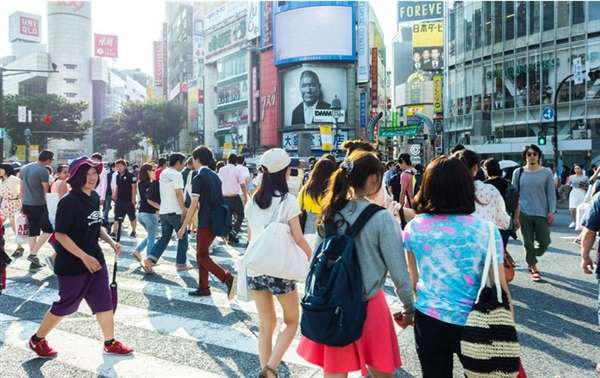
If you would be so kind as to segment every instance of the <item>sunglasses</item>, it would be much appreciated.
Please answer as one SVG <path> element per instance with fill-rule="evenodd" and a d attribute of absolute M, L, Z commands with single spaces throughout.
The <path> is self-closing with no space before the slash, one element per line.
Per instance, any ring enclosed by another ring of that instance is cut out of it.
<path fill-rule="evenodd" d="M 526 156 L 531 157 L 538 156 L 538 153 L 536 152 L 527 152 Z"/>

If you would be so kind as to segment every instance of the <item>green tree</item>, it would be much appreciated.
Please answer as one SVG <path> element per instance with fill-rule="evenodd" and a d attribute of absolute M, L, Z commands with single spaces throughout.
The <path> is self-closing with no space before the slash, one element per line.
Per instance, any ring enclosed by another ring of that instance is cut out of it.
<path fill-rule="evenodd" d="M 155 152 L 163 153 L 171 147 L 184 125 L 185 119 L 185 111 L 183 106 L 165 101 L 150 101 L 143 104 L 141 111 L 142 115 L 139 125 L 140 129 L 144 136 L 149 137 Z M 140 110 L 136 109 L 131 111 L 134 114 Z"/>
<path fill-rule="evenodd" d="M 82 113 L 89 107 L 85 101 L 72 102 L 64 97 L 53 94 L 37 94 L 28 96 L 16 95 L 8 95 L 4 97 L 4 107 L 6 114 L 6 132 L 14 144 L 25 144 L 24 129 L 29 128 L 32 132 L 30 143 L 46 146 L 48 138 L 60 138 L 68 140 L 80 139 L 92 125 L 89 121 L 82 121 Z M 33 123 L 18 123 L 18 106 L 25 106 L 32 111 Z M 49 126 L 41 122 L 45 115 L 49 115 L 53 120 Z"/>
<path fill-rule="evenodd" d="M 94 146 L 95 150 L 104 152 L 107 148 L 115 149 L 118 156 L 123 156 L 130 151 L 138 149 L 139 145 L 143 138 L 140 132 L 136 130 L 131 130 L 125 127 L 123 120 L 123 116 L 120 112 L 111 117 L 104 119 L 101 123 L 94 128 Z"/>

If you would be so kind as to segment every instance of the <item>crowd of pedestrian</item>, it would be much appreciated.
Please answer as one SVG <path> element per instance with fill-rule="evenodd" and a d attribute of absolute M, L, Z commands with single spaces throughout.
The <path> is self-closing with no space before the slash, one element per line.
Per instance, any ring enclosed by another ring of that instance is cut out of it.
<path fill-rule="evenodd" d="M 57 356 L 44 337 L 66 316 L 75 312 L 84 298 L 97 318 L 104 337 L 104 352 L 120 355 L 132 354 L 133 350 L 115 339 L 113 314 L 117 300 L 109 288 L 108 271 L 99 240 L 108 243 L 117 255 L 123 251 L 116 239 L 125 219 L 129 222 L 130 237 L 137 238 L 138 222 L 146 233 L 131 252 L 145 274 L 156 274 L 153 269 L 176 234 L 177 253 L 175 267 L 179 272 L 194 269 L 188 261 L 189 238 L 195 238 L 198 284 L 190 296 L 211 296 L 209 273 L 215 276 L 225 287 L 230 300 L 239 288 L 247 289 L 256 306 L 259 319 L 258 351 L 262 377 L 276 378 L 279 364 L 300 328 L 302 336 L 296 352 L 307 361 L 321 368 L 325 377 L 339 377 L 355 370 L 376 377 L 390 377 L 402 365 L 395 327 L 414 327 L 416 350 L 424 377 L 452 377 L 454 354 L 468 371 L 479 369 L 481 376 L 524 376 L 516 338 L 506 339 L 515 325 L 509 286 L 515 264 L 508 250 L 508 240 L 519 232 L 531 281 L 543 281 L 539 261 L 551 244 L 550 230 L 557 208 L 557 179 L 551 169 L 542 166 L 542 152 L 535 144 L 523 147 L 523 163 L 508 179 L 495 158 L 481 162 L 478 153 L 457 145 L 449 156 L 438 156 L 425 167 L 412 163 L 410 154 L 401 154 L 396 161 L 385 162 L 374 146 L 364 141 L 349 141 L 342 145 L 347 155 L 340 164 L 331 154 L 312 161 L 297 196 L 289 190 L 294 161 L 283 149 L 270 149 L 261 156 L 256 178 L 235 153 L 218 163 L 209 148 L 200 145 L 189 156 L 176 152 L 138 166 L 121 159 L 108 163 L 97 153 L 48 170 L 55 158 L 51 151 L 41 151 L 37 163 L 0 165 L 0 213 L 16 236 L 21 235 L 19 216 L 27 219 L 30 269 L 45 267 L 37 255 L 48 238 L 57 253 L 46 261 L 58 277 L 59 295 L 28 344 L 39 357 Z M 502 349 L 491 351 L 494 363 L 477 360 L 481 350 L 471 318 L 480 305 L 489 278 L 505 311 Z M 255 274 L 256 264 L 229 272 L 210 257 L 211 246 L 217 237 L 242 246 L 248 241 L 248 253 L 255 253 L 257 244 L 272 247 L 262 252 L 264 268 Z M 581 226 L 582 271 L 592 273 L 591 249 L 600 228 L 600 195 L 595 194 Z M 577 209 L 584 201 L 589 187 L 596 187 L 599 169 L 589 179 L 578 164 L 565 181 L 571 188 L 569 206 L 575 223 Z M 403 309 L 392 314 L 382 290 L 389 275 Z M 283 325 L 272 344 L 277 322 L 275 300 L 283 308 Z M 307 264 L 302 278 L 287 259 L 299 257 Z M 270 238 L 261 236 L 275 223 L 284 225 L 286 231 Z M 12 257 L 20 258 L 25 251 L 20 238 Z M 298 283 L 306 278 L 305 297 L 299 298 Z M 358 326 L 357 331 L 340 338 L 339 331 Z"/>

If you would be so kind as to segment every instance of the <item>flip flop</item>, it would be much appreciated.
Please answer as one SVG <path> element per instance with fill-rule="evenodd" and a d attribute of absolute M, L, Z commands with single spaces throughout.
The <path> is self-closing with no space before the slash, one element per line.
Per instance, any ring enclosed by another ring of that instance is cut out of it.
<path fill-rule="evenodd" d="M 132 255 L 138 262 L 143 263 L 143 260 L 141 255 L 140 252 L 136 251 L 135 250 L 132 254 Z"/>
<path fill-rule="evenodd" d="M 534 282 L 541 282 L 542 280 L 541 274 L 538 272 L 532 272 L 531 276 L 531 280 Z"/>

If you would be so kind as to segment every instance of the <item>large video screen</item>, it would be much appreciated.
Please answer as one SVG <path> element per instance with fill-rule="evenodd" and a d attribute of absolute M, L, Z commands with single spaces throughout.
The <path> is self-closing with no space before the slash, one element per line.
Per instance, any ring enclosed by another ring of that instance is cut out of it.
<path fill-rule="evenodd" d="M 296 62 L 319 60 L 334 60 L 351 61 L 355 59 L 354 52 L 354 23 L 353 6 L 310 6 L 284 11 L 275 15 L 275 30 L 274 39 L 275 65 L 281 65 Z"/>

